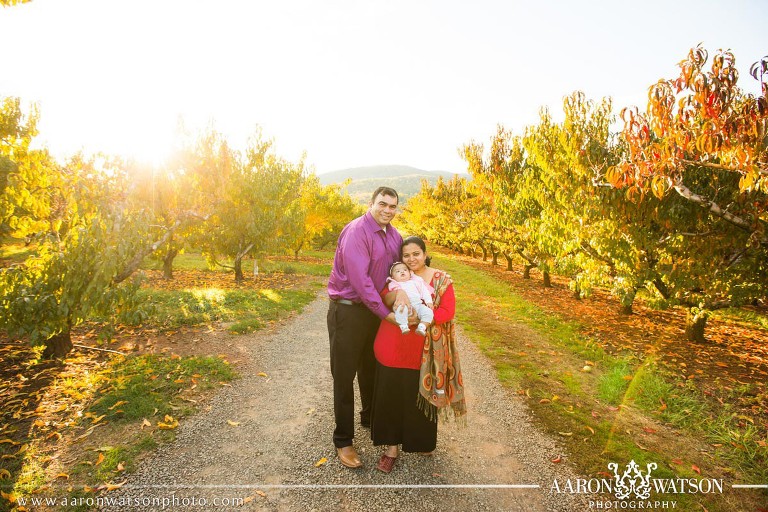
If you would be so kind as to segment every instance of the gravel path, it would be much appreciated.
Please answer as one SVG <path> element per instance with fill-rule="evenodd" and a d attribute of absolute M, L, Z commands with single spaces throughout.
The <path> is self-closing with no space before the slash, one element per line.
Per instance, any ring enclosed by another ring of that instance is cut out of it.
<path fill-rule="evenodd" d="M 316 511 L 340 510 L 359 511 L 561 511 L 586 510 L 586 505 L 565 494 L 549 494 L 553 479 L 576 478 L 567 465 L 550 462 L 562 451 L 557 442 L 533 427 L 522 400 L 501 387 L 489 362 L 459 330 L 459 337 L 469 414 L 466 429 L 451 424 L 439 426 L 438 447 L 433 457 L 403 453 L 389 476 L 374 469 L 382 449 L 372 446 L 368 431 L 358 427 L 355 443 L 365 467 L 353 471 L 339 464 L 332 442 L 332 391 L 326 323 L 327 297 L 322 293 L 305 311 L 271 333 L 255 333 L 246 342 L 251 357 L 241 370 L 243 377 L 214 395 L 207 408 L 181 425 L 175 442 L 162 447 L 133 474 L 123 488 L 107 496 L 129 506 L 114 506 L 103 510 L 162 510 L 164 499 L 168 509 L 201 510 Z M 473 488 L 471 485 L 540 485 L 536 488 Z M 412 487 L 422 485 L 461 485 L 456 488 Z M 246 503 L 227 507 L 245 497 Z M 324 457 L 328 462 L 315 467 Z"/>

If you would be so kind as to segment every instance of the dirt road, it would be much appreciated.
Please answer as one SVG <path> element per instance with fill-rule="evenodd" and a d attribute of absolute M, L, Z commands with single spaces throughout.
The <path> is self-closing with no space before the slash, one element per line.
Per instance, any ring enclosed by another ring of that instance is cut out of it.
<path fill-rule="evenodd" d="M 563 511 L 586 510 L 586 503 L 574 502 L 569 494 L 550 494 L 553 479 L 575 478 L 566 462 L 557 464 L 550 462 L 562 452 L 556 441 L 542 434 L 531 423 L 521 399 L 501 387 L 488 361 L 461 332 L 459 338 L 469 411 L 468 428 L 440 424 L 437 450 L 433 457 L 403 453 L 393 472 L 387 476 L 374 468 L 382 449 L 372 446 L 368 431 L 357 426 L 356 444 L 365 467 L 353 471 L 339 464 L 331 439 L 333 427 L 332 392 L 326 324 L 327 297 L 322 293 L 305 311 L 270 333 L 255 333 L 245 340 L 237 339 L 248 351 L 242 378 L 217 393 L 204 410 L 183 424 L 174 443 L 164 446 L 134 473 L 123 488 L 108 495 L 119 504 L 104 510 L 149 510 L 172 509 L 177 510 L 350 511 Z M 529 335 L 521 326 L 521 336 Z"/>

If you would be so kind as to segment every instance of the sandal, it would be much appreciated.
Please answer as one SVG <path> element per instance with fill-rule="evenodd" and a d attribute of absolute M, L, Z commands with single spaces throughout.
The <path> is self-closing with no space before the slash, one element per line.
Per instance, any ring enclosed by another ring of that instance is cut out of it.
<path fill-rule="evenodd" d="M 393 468 L 397 458 L 389 456 L 383 453 L 376 468 L 381 471 L 387 474 L 391 472 Z"/>

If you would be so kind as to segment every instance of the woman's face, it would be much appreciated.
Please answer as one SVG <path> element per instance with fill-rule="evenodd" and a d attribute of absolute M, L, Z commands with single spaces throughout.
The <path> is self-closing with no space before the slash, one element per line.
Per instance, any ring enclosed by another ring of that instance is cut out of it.
<path fill-rule="evenodd" d="M 408 267 L 411 271 L 418 272 L 424 268 L 427 255 L 418 244 L 410 243 L 402 247 L 402 260 Z"/>

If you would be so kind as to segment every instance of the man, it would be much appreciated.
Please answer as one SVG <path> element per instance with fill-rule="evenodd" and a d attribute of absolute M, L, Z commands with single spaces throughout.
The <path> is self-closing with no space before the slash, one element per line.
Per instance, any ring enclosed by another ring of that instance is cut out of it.
<path fill-rule="evenodd" d="M 362 464 L 353 445 L 354 429 L 354 379 L 357 374 L 362 406 L 360 417 L 362 427 L 369 427 L 375 368 L 373 344 L 381 320 L 387 318 L 394 322 L 394 314 L 381 302 L 380 291 L 384 288 L 390 267 L 399 257 L 403 238 L 390 223 L 395 216 L 399 199 L 396 191 L 388 187 L 379 187 L 374 191 L 366 213 L 345 226 L 339 237 L 328 287 L 330 302 L 327 318 L 330 343 L 331 371 L 334 382 L 334 404 L 335 426 L 333 440 L 341 463 L 346 467 L 359 468 Z M 403 293 L 398 295 L 395 305 L 410 305 Z"/>

